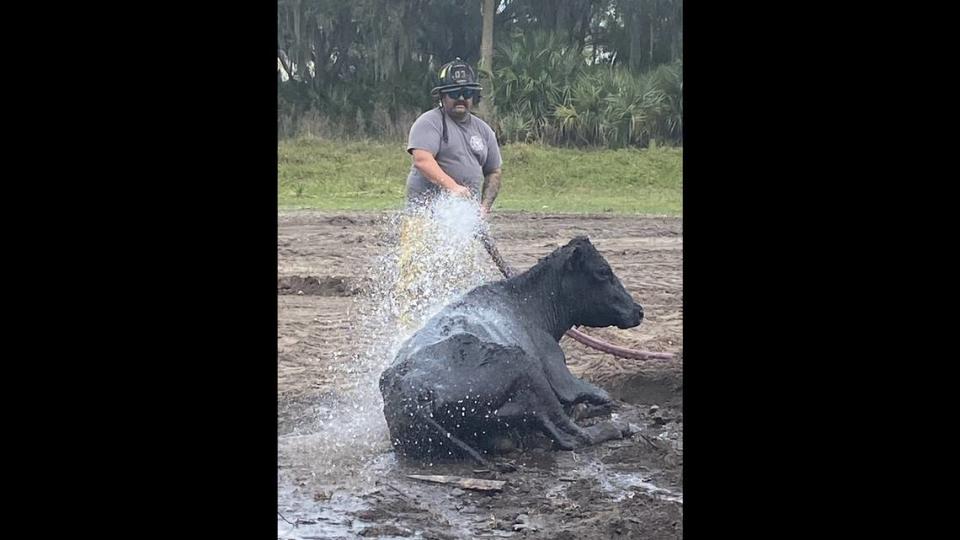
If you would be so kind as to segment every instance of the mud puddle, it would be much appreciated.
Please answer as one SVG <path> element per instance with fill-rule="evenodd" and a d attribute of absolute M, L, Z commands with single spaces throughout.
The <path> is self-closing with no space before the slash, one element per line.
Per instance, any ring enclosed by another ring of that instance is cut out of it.
<path fill-rule="evenodd" d="M 495 461 L 515 465 L 517 472 L 495 473 L 466 460 L 424 464 L 398 462 L 387 441 L 380 446 L 344 453 L 343 447 L 330 447 L 330 433 L 293 433 L 280 437 L 280 490 L 278 494 L 278 539 L 336 538 L 502 538 L 506 537 L 547 538 L 566 532 L 570 538 L 608 538 L 607 534 L 630 538 L 677 538 L 682 516 L 682 425 L 672 421 L 662 426 L 656 420 L 664 411 L 621 402 L 614 418 L 633 424 L 640 431 L 631 437 L 572 452 L 560 452 L 542 448 L 525 448 L 495 456 Z M 412 474 L 445 475 L 506 481 L 501 492 L 481 492 L 407 478 Z M 341 453 L 341 460 L 331 460 L 329 456 Z M 643 528 L 652 522 L 660 527 Z"/>

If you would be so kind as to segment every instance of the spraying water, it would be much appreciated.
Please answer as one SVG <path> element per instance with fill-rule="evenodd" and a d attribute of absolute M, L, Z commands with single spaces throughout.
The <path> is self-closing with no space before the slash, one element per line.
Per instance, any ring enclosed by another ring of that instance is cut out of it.
<path fill-rule="evenodd" d="M 479 205 L 472 200 L 449 196 L 443 196 L 430 205 L 413 209 L 401 218 L 399 240 L 395 266 L 397 273 L 390 298 L 391 313 L 397 317 L 404 331 L 404 338 L 421 326 L 428 318 L 453 299 L 494 277 L 478 236 L 486 232 L 486 222 L 479 217 Z"/>
<path fill-rule="evenodd" d="M 310 500 L 339 489 L 346 493 L 358 494 L 371 486 L 395 465 L 382 408 L 383 404 L 378 385 L 380 373 L 393 359 L 401 344 L 427 320 L 448 303 L 477 286 L 499 277 L 479 241 L 479 235 L 486 232 L 486 223 L 480 216 L 477 201 L 442 195 L 431 204 L 388 217 L 383 225 L 391 238 L 388 249 L 373 261 L 367 271 L 367 289 L 355 299 L 350 316 L 352 329 L 360 343 L 362 337 L 371 338 L 367 347 L 352 356 L 343 355 L 344 368 L 354 384 L 339 389 L 312 408 L 312 418 L 302 419 L 293 433 L 278 438 L 280 507 L 307 509 Z M 344 500 L 343 505 L 355 504 L 357 499 Z"/>

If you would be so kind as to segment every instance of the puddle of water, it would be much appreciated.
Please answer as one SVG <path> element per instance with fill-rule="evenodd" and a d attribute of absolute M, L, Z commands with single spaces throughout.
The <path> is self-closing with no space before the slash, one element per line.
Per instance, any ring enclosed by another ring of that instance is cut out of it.
<path fill-rule="evenodd" d="M 675 502 L 682 505 L 683 503 L 683 494 L 658 486 L 647 480 L 648 475 L 642 475 L 638 473 L 618 472 L 607 472 L 607 479 L 612 491 L 616 493 L 618 501 L 628 497 L 632 497 L 635 490 L 639 489 L 667 501 Z"/>
<path fill-rule="evenodd" d="M 374 524 L 354 517 L 356 513 L 371 508 L 366 497 L 382 488 L 377 486 L 378 480 L 395 474 L 398 469 L 393 453 L 386 451 L 363 460 L 345 460 L 340 468 L 318 476 L 313 470 L 306 478 L 296 475 L 305 473 L 304 467 L 288 470 L 281 469 L 278 496 L 278 523 L 278 538 L 302 539 L 321 538 L 355 538 L 365 528 Z M 323 446 L 306 438 L 303 443 L 307 447 Z"/>
<path fill-rule="evenodd" d="M 363 527 L 361 522 L 350 517 L 348 513 L 361 511 L 368 507 L 360 497 L 340 492 L 334 493 L 328 501 L 322 504 L 311 501 L 307 498 L 297 496 L 292 493 L 284 493 L 282 488 L 280 495 L 283 502 L 278 506 L 279 510 L 277 521 L 278 539 L 309 540 L 316 538 L 355 538 Z"/>
<path fill-rule="evenodd" d="M 632 498 L 637 490 L 641 490 L 664 500 L 676 502 L 682 505 L 683 501 L 683 494 L 654 484 L 651 480 L 658 472 L 650 470 L 636 471 L 611 470 L 597 457 L 593 456 L 580 463 L 574 470 L 570 471 L 571 475 L 575 478 L 596 480 L 602 489 L 611 495 L 615 501 L 621 501 L 627 498 Z M 561 485 L 551 490 L 553 497 L 561 494 L 567 489 L 567 485 Z"/>

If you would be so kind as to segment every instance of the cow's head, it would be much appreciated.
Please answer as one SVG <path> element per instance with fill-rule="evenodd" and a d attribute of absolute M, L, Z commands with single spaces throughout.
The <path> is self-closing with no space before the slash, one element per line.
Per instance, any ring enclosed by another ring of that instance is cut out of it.
<path fill-rule="evenodd" d="M 640 324 L 643 318 L 643 308 L 633 300 L 604 258 L 586 237 L 576 237 L 562 249 L 568 253 L 563 262 L 563 270 L 561 280 L 561 286 L 567 301 L 572 302 L 572 311 L 578 315 L 575 323 L 593 327 L 602 327 L 614 325 L 622 329 L 634 327 Z"/>

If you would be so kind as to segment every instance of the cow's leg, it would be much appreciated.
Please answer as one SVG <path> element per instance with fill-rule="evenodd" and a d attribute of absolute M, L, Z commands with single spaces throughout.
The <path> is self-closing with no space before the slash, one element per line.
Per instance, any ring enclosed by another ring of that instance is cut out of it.
<path fill-rule="evenodd" d="M 561 402 L 572 404 L 584 402 L 596 405 L 608 405 L 613 401 L 607 392 L 593 384 L 578 378 L 571 373 L 564 362 L 562 355 L 550 355 L 541 361 L 544 373 Z"/>
<path fill-rule="evenodd" d="M 609 416 L 614 409 L 614 402 L 610 402 L 599 405 L 589 404 L 585 403 L 576 405 L 565 405 L 565 410 L 570 417 L 576 421 L 600 416 Z"/>
<path fill-rule="evenodd" d="M 607 405 L 613 402 L 610 396 L 602 389 L 573 375 L 566 364 L 563 351 L 560 347 L 549 335 L 545 334 L 538 336 L 540 350 L 547 351 L 538 359 L 544 374 L 557 397 L 564 405 L 571 405 L 582 402 L 598 405 Z"/>
<path fill-rule="evenodd" d="M 554 420 L 557 416 L 547 413 L 550 407 L 534 397 L 518 394 L 513 401 L 497 410 L 495 414 L 509 426 L 511 422 L 519 423 L 525 418 L 531 418 L 541 431 L 553 440 L 557 447 L 566 450 L 572 450 L 580 444 L 567 430 L 560 428 Z M 531 388 L 524 391 L 531 392 Z"/>
<path fill-rule="evenodd" d="M 516 392 L 510 399 L 512 403 L 497 410 L 499 416 L 508 417 L 523 414 L 534 419 L 545 433 L 554 440 L 556 445 L 561 449 L 570 450 L 580 446 L 593 444 L 593 440 L 590 434 L 575 424 L 566 414 L 561 403 L 551 387 L 549 382 L 535 362 L 529 364 L 520 376 L 520 384 L 515 386 Z"/>
<path fill-rule="evenodd" d="M 603 421 L 584 429 L 590 434 L 594 444 L 603 442 L 608 440 L 621 439 L 626 434 L 630 432 L 627 426 L 621 426 L 609 421 Z"/>

